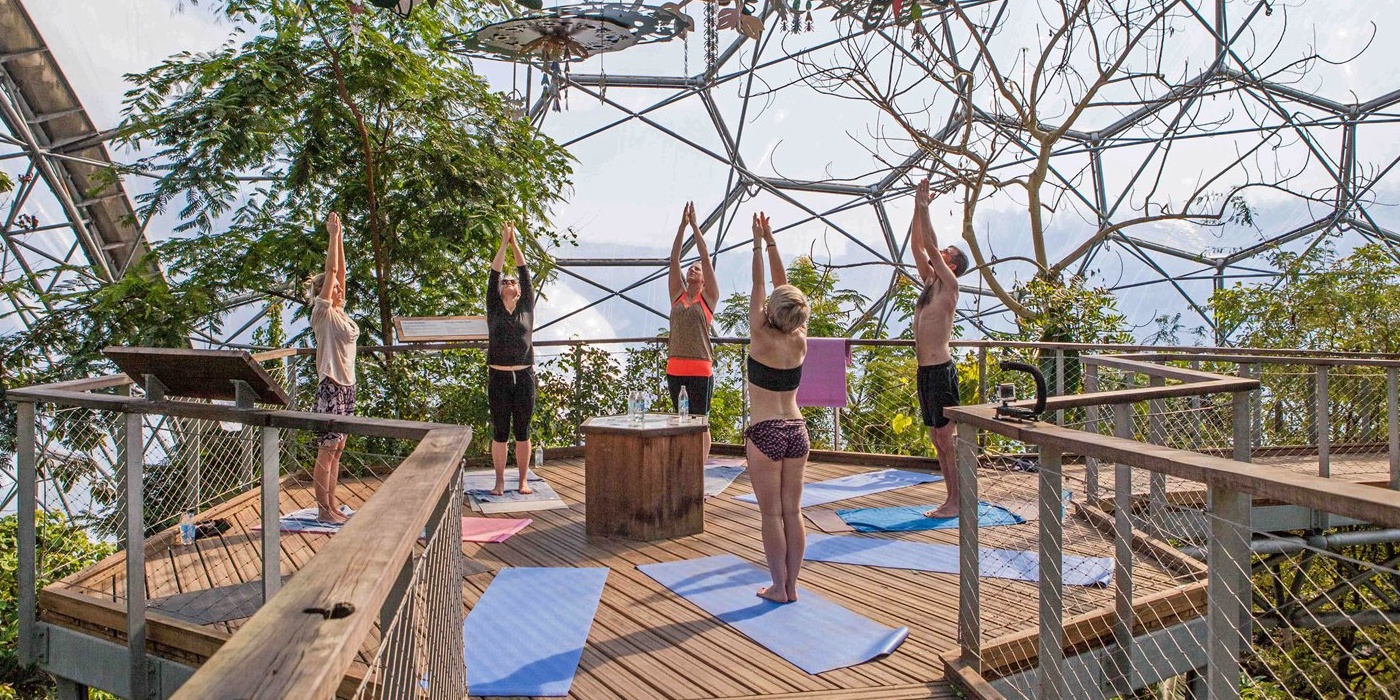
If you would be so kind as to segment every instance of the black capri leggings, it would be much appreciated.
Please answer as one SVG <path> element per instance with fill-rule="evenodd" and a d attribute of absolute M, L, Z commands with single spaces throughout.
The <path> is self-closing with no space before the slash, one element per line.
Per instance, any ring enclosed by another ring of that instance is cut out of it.
<path fill-rule="evenodd" d="M 514 437 L 517 442 L 529 440 L 529 430 L 536 399 L 536 377 L 533 368 L 511 371 L 488 368 L 488 396 L 493 442 L 508 442 L 513 422 Z"/>

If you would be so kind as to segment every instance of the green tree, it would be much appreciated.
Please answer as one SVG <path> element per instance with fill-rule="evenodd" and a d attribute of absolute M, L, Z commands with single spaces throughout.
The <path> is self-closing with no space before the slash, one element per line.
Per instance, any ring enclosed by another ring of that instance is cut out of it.
<path fill-rule="evenodd" d="M 526 242 L 540 251 L 566 238 L 547 229 L 546 213 L 567 186 L 569 155 L 525 121 L 469 67 L 433 47 L 446 32 L 478 22 L 488 6 L 469 0 L 442 0 L 405 21 L 379 11 L 351 14 L 344 0 L 174 0 L 220 13 L 232 24 L 236 38 L 214 52 L 177 54 L 131 80 L 120 137 L 128 144 L 153 154 L 139 165 L 162 175 L 139 201 L 141 217 L 172 210 L 179 216 L 174 237 L 155 247 L 165 278 L 133 272 L 110 286 L 72 286 L 52 294 L 53 311 L 31 329 L 0 338 L 0 388 L 88 376 L 113 369 L 99 354 L 105 344 L 180 346 L 199 333 L 216 337 L 233 308 L 230 299 L 271 298 L 270 319 L 256 336 L 265 343 L 305 343 L 306 331 L 287 339 L 282 332 L 282 317 L 306 318 L 298 285 L 323 266 L 326 243 L 321 223 L 328 211 L 339 211 L 346 222 L 346 247 L 350 254 L 347 309 L 362 327 L 362 344 L 391 339 L 391 316 L 480 313 L 489 259 L 502 222 L 513 221 L 537 233 Z M 363 353 L 364 395 L 373 415 L 415 414 L 433 392 L 403 379 L 381 353 Z M 456 355 L 432 366 L 426 374 L 451 385 L 463 384 Z M 13 439 L 14 410 L 6 404 L 0 447 Z M 455 395 L 446 399 L 454 407 L 473 403 Z M 535 276 L 547 279 L 547 264 Z"/>
<path fill-rule="evenodd" d="M 482 6 L 465 0 L 444 0 L 404 21 L 382 12 L 351 14 L 342 0 L 212 0 L 206 3 L 227 16 L 249 38 L 207 54 L 178 54 L 145 73 L 132 76 L 122 132 L 129 145 L 155 149 L 150 165 L 162 167 L 163 176 L 141 202 L 146 213 L 180 203 L 180 230 L 203 234 L 164 246 L 169 267 L 184 287 L 196 285 L 230 294 L 287 294 L 321 266 L 325 247 L 319 223 L 330 210 L 340 211 L 345 222 L 350 272 L 347 306 L 370 338 L 390 342 L 393 315 L 425 315 L 468 310 L 480 305 L 485 264 L 503 221 L 532 225 L 552 245 L 560 238 L 542 228 L 548 208 L 567 184 L 569 156 L 520 117 L 467 66 L 433 48 L 451 27 L 477 20 Z"/>
<path fill-rule="evenodd" d="M 1277 285 L 1236 285 L 1214 292 L 1209 303 L 1221 328 L 1234 336 L 1240 346 L 1380 353 L 1400 352 L 1400 266 L 1389 249 L 1375 243 L 1359 247 L 1346 257 L 1339 257 L 1331 246 L 1319 246 L 1301 255 L 1276 250 L 1270 257 L 1270 263 L 1280 272 Z"/>

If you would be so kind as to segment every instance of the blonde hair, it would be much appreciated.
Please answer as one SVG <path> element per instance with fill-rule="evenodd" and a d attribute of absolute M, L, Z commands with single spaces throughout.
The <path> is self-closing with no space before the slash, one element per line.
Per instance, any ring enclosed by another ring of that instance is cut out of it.
<path fill-rule="evenodd" d="M 306 297 L 307 303 L 313 303 L 316 298 L 320 296 L 326 279 L 326 274 L 323 272 L 307 278 L 303 285 L 303 289 Z"/>
<path fill-rule="evenodd" d="M 810 314 L 810 307 L 807 299 L 801 290 L 791 284 L 776 287 L 770 295 L 766 303 L 765 314 L 769 326 L 783 333 L 789 333 L 807 324 Z"/>

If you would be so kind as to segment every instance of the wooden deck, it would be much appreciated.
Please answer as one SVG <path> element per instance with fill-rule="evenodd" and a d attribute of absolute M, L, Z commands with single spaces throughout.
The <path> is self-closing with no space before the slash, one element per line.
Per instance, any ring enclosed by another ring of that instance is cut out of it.
<path fill-rule="evenodd" d="M 522 514 L 536 522 L 503 544 L 464 544 L 473 572 L 464 582 L 464 603 L 469 609 L 489 585 L 497 569 L 513 566 L 606 566 L 612 570 L 571 693 L 576 698 L 664 698 L 817 697 L 872 698 L 956 697 L 945 679 L 942 655 L 956 649 L 958 576 L 811 562 L 802 571 L 803 586 L 884 625 L 910 627 L 909 639 L 891 656 L 853 667 L 810 676 L 660 586 L 634 568 L 640 564 L 731 553 L 763 566 L 757 508 L 730 498 L 751 491 L 743 475 L 722 495 L 707 501 L 704 534 L 673 540 L 645 543 L 590 539 L 584 535 L 584 478 L 581 458 L 551 460 L 541 472 L 571 508 Z M 219 588 L 219 594 L 175 599 L 164 614 L 151 610 L 150 635 L 153 650 L 188 663 L 200 663 L 247 618 L 197 625 L 214 605 L 234 606 L 237 592 L 252 589 L 260 576 L 257 493 L 253 491 L 199 516 L 228 520 L 232 529 L 186 548 L 171 547 L 168 535 L 153 538 L 146 554 L 149 600 Z M 46 589 L 40 600 L 45 620 L 119 639 L 125 586 L 122 556 L 118 555 Z M 984 639 L 1019 637 L 1035 629 L 1036 587 L 1026 581 L 982 580 Z M 944 497 L 942 483 L 888 491 L 827 506 L 848 508 L 936 503 Z M 1034 474 L 990 473 L 981 480 L 983 500 L 1024 500 L 1036 489 Z M 1069 517 L 1064 531 L 1068 554 L 1111 556 L 1111 541 L 1080 518 Z M 326 535 L 286 534 L 281 537 L 283 575 L 293 575 L 329 539 Z M 1135 595 L 1144 598 L 1178 589 L 1188 583 L 1140 557 L 1135 570 Z M 1035 550 L 1036 523 L 983 529 L 982 546 Z M 1088 615 L 1112 606 L 1111 589 L 1066 588 L 1065 618 Z M 281 509 L 283 513 L 312 504 L 309 478 L 288 476 L 283 485 Z M 379 478 L 342 479 L 342 497 L 354 508 L 374 494 Z M 807 481 L 827 479 L 881 467 L 818 462 L 809 465 Z M 901 539 L 956 544 L 956 530 L 898 534 Z"/>

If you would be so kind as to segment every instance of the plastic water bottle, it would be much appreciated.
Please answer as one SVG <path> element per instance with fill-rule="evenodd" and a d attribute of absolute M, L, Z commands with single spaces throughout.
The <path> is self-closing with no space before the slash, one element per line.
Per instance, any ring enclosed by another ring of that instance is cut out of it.
<path fill-rule="evenodd" d="M 179 543 L 183 546 L 188 546 L 193 544 L 196 538 L 196 527 L 193 511 L 186 511 L 182 516 L 179 525 Z"/>
<path fill-rule="evenodd" d="M 684 422 L 688 421 L 690 415 L 688 393 L 686 387 L 681 387 L 678 395 L 677 404 L 677 408 L 680 418 L 680 422 Z"/>
<path fill-rule="evenodd" d="M 534 453 L 534 465 L 536 469 L 542 468 L 544 464 L 544 452 L 543 447 L 536 445 Z"/>
<path fill-rule="evenodd" d="M 629 421 L 634 423 L 639 421 L 641 417 L 641 406 L 640 391 L 634 390 L 629 392 L 628 397 L 628 413 Z"/>

